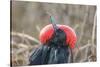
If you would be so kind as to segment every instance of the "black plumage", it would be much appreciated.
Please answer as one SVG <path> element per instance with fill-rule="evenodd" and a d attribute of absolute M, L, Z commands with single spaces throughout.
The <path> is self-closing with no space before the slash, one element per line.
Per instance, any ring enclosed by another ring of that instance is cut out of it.
<path fill-rule="evenodd" d="M 67 39 L 66 38 L 67 34 L 65 34 L 65 32 L 57 26 L 55 22 L 56 22 L 53 17 L 50 17 L 50 19 L 54 29 L 54 32 L 51 38 L 52 39 L 50 39 L 43 44 L 38 48 L 35 50 L 34 51 L 32 55 L 31 55 L 29 59 L 30 63 L 29 65 L 36 65 L 49 64 L 53 64 L 68 63 L 69 61 L 69 57 L 71 53 L 72 55 L 72 51 L 70 54 L 70 47 L 69 47 L 67 43 L 66 45 L 66 41 Z M 71 58 L 73 59 L 72 56 Z"/>
<path fill-rule="evenodd" d="M 68 63 L 69 58 L 69 54 L 70 50 L 69 52 L 69 47 L 67 46 L 65 42 L 66 40 L 66 36 L 64 32 L 65 31 L 60 30 L 62 29 L 57 29 L 53 35 L 51 39 L 44 44 L 40 46 L 40 47 L 35 50 L 34 51 L 32 55 L 30 56 L 30 60 L 29 58 L 30 64 L 28 65 L 35 65 L 50 64 L 57 64 L 64 63 Z"/>

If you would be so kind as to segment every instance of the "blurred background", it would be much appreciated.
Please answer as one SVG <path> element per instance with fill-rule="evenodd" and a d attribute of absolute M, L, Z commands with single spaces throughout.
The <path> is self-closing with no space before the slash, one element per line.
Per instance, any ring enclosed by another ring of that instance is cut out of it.
<path fill-rule="evenodd" d="M 41 29 L 48 24 L 50 24 L 50 20 L 49 15 L 54 16 L 58 24 L 62 24 L 67 25 L 71 27 L 75 30 L 78 39 L 76 45 L 76 46 L 74 50 L 74 63 L 87 62 L 91 62 L 96 61 L 96 27 L 97 29 L 96 20 L 96 6 L 92 5 L 77 5 L 69 4 L 51 3 L 36 2 L 26 1 L 12 1 L 11 8 L 11 45 L 11 64 L 14 66 L 24 65 L 28 65 L 29 61 L 29 57 L 32 51 L 40 45 L 39 38 L 39 34 Z"/>

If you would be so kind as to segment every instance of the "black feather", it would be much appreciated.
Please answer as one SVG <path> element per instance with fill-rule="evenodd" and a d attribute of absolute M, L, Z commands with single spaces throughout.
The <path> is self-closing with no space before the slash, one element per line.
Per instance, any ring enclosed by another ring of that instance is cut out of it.
<path fill-rule="evenodd" d="M 34 65 L 49 64 L 57 64 L 64 63 L 68 63 L 69 59 L 69 53 L 70 53 L 68 45 L 66 43 L 66 36 L 67 36 L 64 31 L 57 27 L 56 23 L 52 22 L 55 20 L 53 19 L 55 18 L 51 17 L 51 21 L 54 29 L 54 33 L 50 40 L 49 40 L 37 49 L 35 51 L 30 57 L 30 61 L 29 59 L 30 63 L 29 65 Z"/>
<path fill-rule="evenodd" d="M 54 33 L 51 40 L 48 41 L 48 42 L 41 46 L 33 52 L 33 53 L 30 57 L 30 61 L 29 59 L 30 63 L 29 65 L 34 65 L 49 64 L 57 64 L 64 63 L 68 63 L 69 53 L 69 48 L 66 44 L 65 42 L 66 40 L 66 36 L 64 32 L 60 29 L 57 29 L 56 32 L 56 34 Z"/>

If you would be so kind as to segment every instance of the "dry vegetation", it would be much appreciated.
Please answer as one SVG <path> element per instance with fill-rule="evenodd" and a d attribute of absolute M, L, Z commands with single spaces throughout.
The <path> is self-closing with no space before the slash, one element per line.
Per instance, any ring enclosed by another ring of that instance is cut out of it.
<path fill-rule="evenodd" d="M 62 4 L 44 3 L 26 2 L 17 1 L 15 2 L 16 1 L 12 2 L 12 20 L 11 24 L 12 28 L 11 33 L 11 62 L 13 66 L 26 65 L 29 63 L 28 59 L 33 49 L 37 48 L 40 44 L 38 37 L 39 35 L 40 30 L 46 25 L 50 23 L 48 16 L 50 15 L 55 16 L 57 21 L 59 24 L 63 24 L 71 26 L 75 31 L 77 35 L 78 40 L 77 41 L 75 49 L 73 50 L 74 52 L 74 63 L 77 62 L 85 62 L 96 61 L 96 27 L 96 6 L 84 5 L 80 5 Z"/>

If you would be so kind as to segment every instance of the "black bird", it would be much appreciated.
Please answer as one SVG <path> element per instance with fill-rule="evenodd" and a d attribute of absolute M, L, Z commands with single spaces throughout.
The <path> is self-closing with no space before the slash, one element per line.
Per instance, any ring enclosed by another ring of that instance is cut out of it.
<path fill-rule="evenodd" d="M 46 26 L 41 30 L 40 34 L 39 38 L 40 36 L 40 41 L 42 45 L 38 47 L 38 48 L 34 50 L 33 54 L 30 56 L 29 61 L 30 61 L 29 65 L 36 65 L 51 64 L 55 64 L 68 63 L 69 61 L 70 55 L 72 60 L 74 60 L 73 59 L 72 50 L 74 48 L 76 41 L 77 40 L 76 35 L 74 31 L 71 27 L 64 25 L 56 24 L 54 23 L 55 21 L 53 17 L 50 17 L 51 19 L 52 24 L 50 24 Z M 72 62 L 74 61 L 72 61 L 70 61 Z"/>

